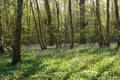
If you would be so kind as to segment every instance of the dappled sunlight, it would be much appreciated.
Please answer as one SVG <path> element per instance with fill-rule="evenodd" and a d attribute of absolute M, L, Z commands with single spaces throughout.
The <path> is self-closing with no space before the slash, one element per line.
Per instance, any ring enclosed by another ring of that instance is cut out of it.
<path fill-rule="evenodd" d="M 24 47 L 24 49 L 22 52 L 22 63 L 15 66 L 11 66 L 13 65 L 9 64 L 11 60 L 11 54 L 8 54 L 8 53 L 5 55 L 0 57 L 2 60 L 0 63 L 1 64 L 0 69 L 1 75 L 0 73 L 0 78 L 3 79 L 9 79 L 13 78 L 20 79 L 32 78 L 51 79 L 53 80 L 58 79 L 62 79 L 60 80 L 67 79 L 71 79 L 69 80 L 78 79 L 96 79 L 102 76 L 115 76 L 113 75 L 119 76 L 120 72 L 120 66 L 119 68 L 120 62 L 119 58 L 120 56 L 119 54 L 113 55 L 112 55 L 108 52 L 112 49 L 107 49 L 105 50 L 97 48 L 85 48 L 87 47 L 79 48 L 77 45 L 74 49 L 70 50 L 68 49 L 64 51 L 59 54 L 53 52 L 56 51 L 53 49 L 51 48 L 47 50 L 45 50 L 41 52 L 40 49 L 36 49 L 36 51 L 30 52 L 29 53 L 28 47 Z M 53 53 L 55 54 L 51 55 L 51 53 Z M 52 51 L 50 50 L 52 49 Z M 32 49 L 33 51 L 33 48 Z M 34 54 L 36 55 L 33 55 Z"/>

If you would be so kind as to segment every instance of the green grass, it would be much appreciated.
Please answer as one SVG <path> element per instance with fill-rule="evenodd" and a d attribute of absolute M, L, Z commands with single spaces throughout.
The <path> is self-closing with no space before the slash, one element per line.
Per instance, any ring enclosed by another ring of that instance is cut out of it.
<path fill-rule="evenodd" d="M 22 62 L 14 66 L 13 66 L 10 64 L 12 57 L 11 53 L 5 53 L 4 55 L 0 55 L 0 79 L 3 80 L 7 80 L 11 79 L 22 80 L 96 80 L 99 78 L 103 79 L 105 78 L 109 80 L 109 79 L 114 77 L 115 78 L 119 77 L 120 80 L 120 49 L 117 54 L 114 55 L 110 52 L 112 52 L 114 48 L 100 49 L 96 47 L 90 48 L 89 48 L 86 46 L 78 46 L 71 50 L 67 48 L 58 53 L 55 49 L 51 48 L 47 50 L 42 51 L 38 48 L 40 47 L 23 47 L 22 52 Z"/>

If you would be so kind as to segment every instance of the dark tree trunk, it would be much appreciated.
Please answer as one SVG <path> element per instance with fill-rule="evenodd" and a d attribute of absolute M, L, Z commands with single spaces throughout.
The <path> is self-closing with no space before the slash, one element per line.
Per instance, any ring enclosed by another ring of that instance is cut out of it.
<path fill-rule="evenodd" d="M 106 34 L 106 39 L 105 43 L 107 47 L 110 47 L 110 42 L 109 31 L 110 31 L 109 28 L 110 16 L 110 15 L 109 11 L 110 13 L 109 8 L 110 4 L 109 6 L 109 0 L 107 0 L 107 21 Z"/>
<path fill-rule="evenodd" d="M 38 41 L 42 50 L 44 49 L 44 48 L 42 44 L 40 36 L 38 27 L 35 15 L 32 3 L 32 1 L 30 0 L 30 5 L 32 10 L 33 18 L 35 26 L 35 28 L 37 35 Z"/>
<path fill-rule="evenodd" d="M 17 19 L 16 24 L 15 37 L 14 45 L 13 52 L 13 56 L 12 63 L 13 65 L 16 64 L 21 61 L 21 57 L 20 53 L 21 47 L 21 38 L 22 24 L 22 20 L 23 6 L 23 0 L 18 0 L 17 3 Z"/>
<path fill-rule="evenodd" d="M 39 1 L 35 0 L 37 7 L 38 17 L 39 29 L 40 35 L 41 39 L 40 37 L 41 41 L 41 45 L 43 46 L 43 50 L 47 48 L 46 43 L 45 45 L 45 40 L 43 34 L 43 30 L 41 24 L 42 24 L 41 21 L 41 15 L 39 7 L 38 2 Z"/>
<path fill-rule="evenodd" d="M 49 38 L 49 46 L 53 46 L 54 44 L 54 33 L 52 29 L 52 18 L 50 8 L 49 1 L 48 0 L 44 0 L 46 10 L 48 19 L 48 26 L 49 30 L 48 28 Z"/>
<path fill-rule="evenodd" d="M 120 46 L 120 24 L 119 13 L 118 4 L 118 0 L 114 0 L 115 6 L 115 12 L 118 25 L 117 30 L 117 34 L 118 32 L 117 37 L 117 47 L 116 49 L 117 51 Z"/>
<path fill-rule="evenodd" d="M 71 41 L 70 48 L 71 50 L 74 46 L 74 31 L 72 18 L 72 11 L 71 4 L 71 0 L 69 0 L 69 14 L 70 20 L 71 32 Z"/>

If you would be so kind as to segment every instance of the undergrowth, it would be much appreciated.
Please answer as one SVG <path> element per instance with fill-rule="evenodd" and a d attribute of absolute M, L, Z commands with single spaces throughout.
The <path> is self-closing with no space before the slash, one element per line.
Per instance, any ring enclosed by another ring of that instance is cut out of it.
<path fill-rule="evenodd" d="M 39 46 L 35 47 L 30 47 L 23 47 L 22 50 L 21 55 L 22 53 L 22 62 L 14 66 L 13 67 L 10 63 L 12 59 L 12 53 L 5 53 L 4 55 L 0 55 L 0 80 L 7 80 L 11 79 L 22 80 L 90 80 L 105 79 L 105 78 L 109 80 L 111 78 L 117 78 L 117 76 L 120 80 L 120 49 L 117 54 L 112 54 L 112 52 L 114 49 L 113 47 L 109 48 L 102 49 L 95 47 L 89 48 L 91 47 L 83 46 L 77 46 L 73 49 L 71 50 L 68 48 L 64 48 L 59 51 L 58 51 L 54 48 L 50 48 L 44 51 L 40 50 Z"/>

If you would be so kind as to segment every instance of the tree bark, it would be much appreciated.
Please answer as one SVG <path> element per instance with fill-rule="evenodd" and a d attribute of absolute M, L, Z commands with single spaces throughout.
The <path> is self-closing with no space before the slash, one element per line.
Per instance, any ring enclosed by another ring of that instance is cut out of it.
<path fill-rule="evenodd" d="M 22 20 L 23 6 L 23 0 L 18 0 L 17 3 L 17 18 L 16 25 L 15 36 L 14 47 L 13 52 L 13 56 L 12 63 L 13 65 L 16 64 L 21 61 L 21 57 L 20 53 L 21 47 L 21 38 L 22 24 Z"/>
<path fill-rule="evenodd" d="M 32 1 L 30 0 L 30 4 L 32 11 L 34 23 L 35 25 L 35 29 L 37 34 L 38 42 L 41 48 L 41 49 L 45 49 L 44 48 L 42 44 L 40 36 L 38 27 L 35 15 L 32 3 Z"/>
<path fill-rule="evenodd" d="M 2 23 L 1 18 L 2 20 L 1 8 L 1 2 L 0 4 L 0 53 L 4 53 L 3 45 L 2 32 Z"/>
<path fill-rule="evenodd" d="M 109 4 L 109 0 L 107 0 L 107 21 L 106 34 L 106 46 L 109 47 L 110 47 L 110 41 L 109 30 L 110 32 L 109 27 L 110 17 L 110 13 L 109 9 L 110 5 Z"/>
<path fill-rule="evenodd" d="M 96 20 L 99 32 L 98 30 L 98 35 L 99 39 L 98 37 L 99 47 L 103 47 L 103 41 L 102 28 L 101 20 L 100 13 L 100 5 L 99 0 L 96 0 Z"/>
<path fill-rule="evenodd" d="M 39 7 L 38 2 L 39 1 L 35 0 L 37 7 L 38 17 L 39 29 L 41 40 L 41 44 L 43 47 L 42 51 L 43 50 L 47 48 L 47 47 L 45 43 L 45 38 L 44 40 L 43 32 L 41 24 L 42 24 L 41 21 L 41 15 Z"/>
<path fill-rule="evenodd" d="M 85 20 L 85 0 L 80 0 L 80 5 L 79 3 L 80 9 L 80 44 L 86 44 L 87 40 L 85 34 L 85 25 L 86 27 L 85 23 L 86 25 Z"/>
<path fill-rule="evenodd" d="M 56 1 L 55 0 L 57 14 L 57 22 L 58 30 L 59 34 L 61 34 L 59 30 L 60 26 L 60 16 L 59 7 L 59 0 L 58 1 L 58 2 Z M 61 40 L 57 38 L 56 39 L 56 46 L 57 48 L 61 48 Z"/>
<path fill-rule="evenodd" d="M 70 48 L 71 50 L 74 46 L 74 31 L 72 18 L 72 11 L 71 4 L 71 0 L 69 0 L 69 13 L 70 21 L 71 33 L 71 41 Z"/>
<path fill-rule="evenodd" d="M 54 44 L 54 33 L 52 29 L 52 18 L 50 8 L 49 1 L 48 0 L 44 0 L 46 10 L 48 19 L 48 27 L 49 39 L 49 46 L 53 46 Z"/>
<path fill-rule="evenodd" d="M 115 6 L 115 12 L 118 25 L 117 28 L 117 34 L 118 32 L 117 37 L 117 47 L 116 49 L 117 51 L 120 46 L 120 24 L 119 13 L 118 4 L 118 0 L 114 0 Z"/>
<path fill-rule="evenodd" d="M 64 38 L 65 42 L 64 40 L 65 47 L 66 46 L 67 38 L 67 33 L 68 27 L 67 26 L 67 22 L 66 9 L 66 5 L 65 7 L 66 3 L 64 0 L 64 10 L 65 14 L 64 19 L 64 28 L 65 26 L 64 34 Z"/>

